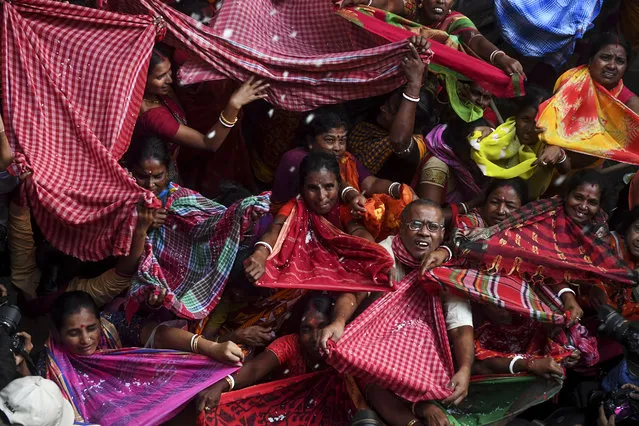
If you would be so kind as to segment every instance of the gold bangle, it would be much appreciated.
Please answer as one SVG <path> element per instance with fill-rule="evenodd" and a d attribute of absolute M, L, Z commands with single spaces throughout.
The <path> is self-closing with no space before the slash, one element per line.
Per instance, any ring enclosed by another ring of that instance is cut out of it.
<path fill-rule="evenodd" d="M 407 426 L 412 426 L 416 424 L 419 420 L 415 418 L 411 420 L 407 423 Z"/>
<path fill-rule="evenodd" d="M 234 120 L 235 121 L 231 121 L 226 118 L 223 113 L 223 111 L 222 111 L 219 118 L 223 121 L 223 123 L 227 124 L 228 126 L 232 126 L 236 124 L 238 120 L 238 119 L 237 115 Z"/>
<path fill-rule="evenodd" d="M 202 336 L 203 335 L 198 334 L 195 338 L 193 344 L 193 352 L 197 354 L 198 353 L 198 342 Z"/>

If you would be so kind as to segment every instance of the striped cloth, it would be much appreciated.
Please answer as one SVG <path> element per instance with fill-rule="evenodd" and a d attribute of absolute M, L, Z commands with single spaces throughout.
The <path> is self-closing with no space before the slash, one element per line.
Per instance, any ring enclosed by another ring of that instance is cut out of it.
<path fill-rule="evenodd" d="M 192 53 L 193 58 L 181 67 L 177 74 L 179 84 L 184 85 L 228 78 L 245 81 L 251 74 L 267 79 L 270 85 L 266 101 L 285 110 L 302 111 L 311 110 L 323 105 L 340 103 L 353 99 L 367 98 L 387 93 L 406 82 L 398 64 L 407 53 L 406 39 L 413 34 L 408 31 L 388 25 L 395 37 L 391 43 L 337 16 L 330 0 L 304 0 L 275 2 L 271 0 L 225 0 L 217 15 L 208 27 L 166 5 L 160 0 L 118 0 L 109 2 L 109 7 L 119 11 L 148 14 L 165 19 L 167 32 L 165 42 Z M 438 44 L 434 61 L 463 74 L 502 96 L 513 96 L 513 85 L 510 78 L 493 66 L 442 45 Z"/>
<path fill-rule="evenodd" d="M 556 68 L 560 67 L 574 51 L 576 40 L 582 38 L 584 33 L 589 29 L 600 11 L 604 0 L 582 0 L 578 1 L 564 0 L 495 0 L 495 9 L 497 18 L 496 22 L 504 39 L 509 43 L 520 53 L 525 56 L 539 58 Z"/>
<path fill-rule="evenodd" d="M 16 170 L 33 170 L 33 175 L 23 183 L 34 216 L 46 239 L 58 249 L 83 260 L 98 260 L 111 255 L 123 255 L 128 253 L 135 222 L 135 204 L 143 196 L 149 204 L 153 199 L 152 194 L 141 189 L 116 162 L 127 148 L 139 110 L 146 78 L 146 70 L 156 31 L 151 18 L 143 16 L 126 16 L 64 3 L 44 0 L 26 0 L 2 3 L 2 62 L 3 115 L 9 141 L 16 155 Z"/>
<path fill-rule="evenodd" d="M 191 190 L 181 187 L 170 194 L 165 206 L 168 214 L 165 224 L 159 229 L 148 234 L 144 253 L 130 289 L 127 305 L 127 317 L 131 317 L 145 297 L 150 286 L 168 290 L 163 305 L 180 317 L 188 319 L 200 319 L 208 316 L 218 303 L 227 282 L 238 251 L 240 242 L 247 233 L 251 211 L 268 213 L 269 199 L 268 195 L 249 197 L 237 202 L 227 209 L 222 205 L 210 200 Z"/>

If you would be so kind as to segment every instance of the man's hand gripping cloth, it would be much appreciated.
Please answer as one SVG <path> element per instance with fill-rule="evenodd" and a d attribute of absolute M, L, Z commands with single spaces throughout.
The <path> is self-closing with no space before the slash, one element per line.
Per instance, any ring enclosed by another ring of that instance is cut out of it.
<path fill-rule="evenodd" d="M 2 1 L 1 58 L 3 101 L 3 115 L 8 137 L 16 158 L 14 172 L 19 174 L 29 170 L 33 173 L 23 184 L 33 214 L 46 239 L 59 250 L 83 260 L 95 261 L 113 255 L 128 255 L 136 219 L 134 206 L 142 197 L 149 206 L 153 199 L 152 194 L 139 187 L 118 164 L 118 160 L 128 147 L 143 95 L 151 50 L 156 36 L 153 20 L 147 16 L 127 16 L 48 0 Z"/>
<path fill-rule="evenodd" d="M 339 230 L 324 218 L 310 211 L 301 199 L 297 199 L 297 203 L 281 229 L 278 239 L 266 263 L 264 276 L 255 284 L 262 287 L 281 288 L 295 288 L 317 290 L 340 291 L 392 291 L 393 287 L 389 274 L 393 264 L 393 260 L 383 247 L 362 238 L 351 236 Z"/>
<path fill-rule="evenodd" d="M 329 340 L 329 356 L 327 362 L 337 370 L 379 385 L 410 401 L 445 399 L 452 392 L 448 385 L 454 373 L 454 369 L 439 292 L 440 286 L 432 281 L 422 282 L 419 277 L 419 262 L 408 253 L 400 238 L 393 239 L 393 251 L 398 261 L 413 269 L 397 285 L 397 289 L 377 300 L 347 326 L 344 334 L 337 344 Z"/>
<path fill-rule="evenodd" d="M 227 209 L 222 205 L 210 200 L 191 190 L 181 187 L 170 195 L 165 206 L 168 214 L 165 224 L 160 228 L 148 233 L 144 252 L 136 275 L 133 279 L 127 304 L 127 316 L 131 316 L 145 299 L 150 288 L 167 290 L 164 306 L 180 317 L 188 319 L 200 319 L 209 315 L 219 301 L 228 279 L 237 254 L 240 243 L 252 229 L 251 212 L 266 213 L 269 208 L 269 195 L 252 196 L 239 201 Z"/>

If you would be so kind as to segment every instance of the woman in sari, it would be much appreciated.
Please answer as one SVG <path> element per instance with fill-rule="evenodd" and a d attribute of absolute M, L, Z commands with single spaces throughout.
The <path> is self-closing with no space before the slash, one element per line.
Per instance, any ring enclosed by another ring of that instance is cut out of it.
<path fill-rule="evenodd" d="M 415 0 L 345 0 L 341 6 L 346 7 L 359 5 L 387 10 L 391 14 L 400 14 L 407 19 L 394 16 L 386 17 L 387 21 L 391 21 L 428 38 L 474 55 L 500 68 L 510 75 L 517 73 L 526 78 L 523 69 L 520 63 L 495 46 L 480 33 L 470 19 L 458 12 L 451 10 L 456 0 L 423 0 L 420 8 L 416 6 Z M 420 25 L 406 19 L 416 20 Z"/>
<path fill-rule="evenodd" d="M 469 264 L 492 273 L 515 274 L 529 283 L 551 288 L 555 297 L 562 302 L 568 328 L 581 320 L 583 311 L 577 300 L 577 292 L 591 288 L 600 280 L 627 282 L 634 279 L 635 272 L 628 269 L 627 265 L 612 258 L 608 243 L 603 238 L 608 237 L 607 217 L 600 207 L 605 187 L 601 176 L 593 170 L 584 170 L 576 173 L 569 181 L 565 198 L 555 197 L 531 203 L 519 210 L 512 213 L 503 220 L 488 228 L 475 228 L 456 234 L 456 244 L 466 252 Z M 578 283 L 592 283 L 587 285 Z"/>
<path fill-rule="evenodd" d="M 428 153 L 422 160 L 413 182 L 417 195 L 421 198 L 428 199 L 440 204 L 459 204 L 463 209 L 468 207 L 465 203 L 473 201 L 479 196 L 487 180 L 471 157 L 471 149 L 466 137 L 477 129 L 487 127 L 483 119 L 469 123 L 457 118 L 455 122 L 435 126 L 425 137 Z M 445 213 L 448 220 L 451 216 L 448 208 Z"/>
<path fill-rule="evenodd" d="M 471 157 L 485 176 L 500 179 L 506 179 L 518 177 L 525 179 L 528 186 L 528 192 L 533 200 L 538 198 L 548 189 L 555 170 L 562 174 L 568 173 L 571 168 L 570 158 L 562 148 L 545 144 L 538 136 L 545 130 L 537 125 L 535 118 L 538 112 L 539 106 L 545 97 L 543 93 L 533 88 L 528 88 L 527 95 L 513 100 L 513 115 L 495 129 L 478 129 L 469 136 L 469 141 L 472 149 Z"/>
<path fill-rule="evenodd" d="M 224 380 L 220 381 L 201 393 L 197 408 L 198 411 L 208 411 L 216 407 L 223 392 L 251 386 L 276 373 L 275 379 L 298 376 L 315 371 L 324 366 L 324 362 L 315 347 L 314 334 L 328 324 L 331 318 L 332 306 L 333 302 L 328 296 L 318 295 L 310 299 L 303 314 L 298 334 L 289 334 L 278 338 L 268 345 L 265 351 L 248 361 L 236 372 L 231 376 L 235 379 L 231 382 Z"/>
<path fill-rule="evenodd" d="M 173 81 L 172 76 L 171 64 L 168 57 L 157 47 L 153 50 L 150 61 L 148 76 L 142 103 L 135 130 L 135 138 L 141 138 L 151 136 L 156 136 L 167 141 L 173 162 L 174 168 L 180 144 L 194 148 L 211 151 L 217 151 L 238 120 L 238 115 L 242 107 L 249 103 L 266 97 L 265 91 L 270 86 L 262 81 L 250 78 L 232 94 L 227 105 L 221 113 L 218 121 L 205 135 L 188 126 L 183 109 L 179 103 L 171 86 Z"/>
<path fill-rule="evenodd" d="M 268 209 L 268 198 L 264 196 L 248 197 L 236 202 L 228 208 L 204 197 L 198 193 L 169 181 L 170 156 L 165 142 L 156 136 L 134 141 L 124 157 L 127 166 L 138 185 L 152 192 L 156 196 L 161 207 L 154 211 L 152 227 L 147 236 L 143 254 L 132 284 L 127 303 L 127 312 L 131 315 L 145 299 L 150 289 L 154 293 L 158 305 L 162 305 L 179 316 L 190 320 L 203 318 L 209 315 L 219 301 L 230 276 L 233 266 L 242 256 L 240 252 L 241 245 L 253 234 L 254 221 Z"/>
<path fill-rule="evenodd" d="M 282 205 L 293 198 L 298 193 L 300 162 L 311 152 L 319 152 L 330 153 L 337 158 L 340 170 L 340 186 L 338 194 L 345 205 L 351 205 L 344 213 L 352 219 L 361 219 L 364 225 L 376 240 L 382 239 L 397 230 L 399 225 L 399 215 L 404 206 L 413 200 L 414 192 L 406 185 L 375 177 L 346 149 L 347 127 L 345 118 L 333 109 L 319 109 L 310 114 L 307 118 L 306 130 L 304 140 L 305 146 L 291 150 L 284 154 L 277 169 L 271 200 L 271 213 L 277 216 Z M 414 61 L 421 60 L 418 56 Z"/>
<path fill-rule="evenodd" d="M 402 60 L 401 65 L 408 82 L 405 88 L 400 89 L 392 93 L 381 107 L 375 118 L 375 123 L 364 121 L 358 122 L 348 135 L 348 144 L 352 153 L 371 173 L 389 176 L 401 176 L 400 181 L 409 182 L 414 175 L 416 169 L 426 152 L 424 140 L 421 130 L 416 129 L 425 124 L 415 119 L 421 106 L 421 102 L 412 101 L 402 93 L 417 95 L 413 100 L 419 100 L 424 75 L 427 70 L 417 51 L 411 45 L 411 52 L 408 60 Z"/>
<path fill-rule="evenodd" d="M 544 128 L 543 138 L 547 143 L 585 154 L 587 156 L 574 156 L 572 167 L 579 168 L 590 166 L 599 157 L 633 163 L 639 162 L 639 158 L 633 148 L 639 137 L 636 130 L 639 126 L 639 97 L 624 86 L 623 77 L 630 61 L 631 53 L 630 47 L 621 36 L 611 33 L 603 33 L 593 38 L 589 63 L 566 71 L 555 83 L 555 95 L 541 105 L 537 121 L 539 126 Z"/>
<path fill-rule="evenodd" d="M 547 329 L 538 321 L 515 314 L 495 305 L 487 304 L 476 304 L 478 314 L 474 320 L 474 324 L 479 324 L 475 331 L 475 354 L 476 360 L 473 366 L 473 375 L 492 374 L 504 374 L 524 371 L 543 376 L 551 374 L 564 375 L 558 362 L 570 356 L 571 366 L 579 360 L 579 352 L 574 353 L 548 337 Z M 473 229 L 493 226 L 505 220 L 529 200 L 526 185 L 521 177 L 505 180 L 495 180 L 488 189 L 486 198 L 482 206 L 456 218 L 456 228 L 463 232 Z M 561 297 L 566 309 L 577 303 L 574 295 L 567 293 Z M 504 340 L 504 336 L 516 336 Z M 561 337 L 566 338 L 564 333 Z"/>
<path fill-rule="evenodd" d="M 309 211 L 326 219 L 334 227 L 349 234 L 373 241 L 373 237 L 359 221 L 353 220 L 346 222 L 342 221 L 343 211 L 349 208 L 340 202 L 339 189 L 342 180 L 340 167 L 336 159 L 337 155 L 321 152 L 312 152 L 304 157 L 299 168 L 299 178 L 300 196 L 289 200 L 277 213 L 273 222 L 262 237 L 260 241 L 256 243 L 254 252 L 245 262 L 245 272 L 250 281 L 258 281 L 264 273 L 267 259 L 272 252 L 284 224 L 298 202 L 298 197 Z M 337 150 L 344 153 L 344 141 Z"/>
<path fill-rule="evenodd" d="M 171 418 L 191 399 L 199 392 L 237 369 L 243 355 L 239 347 L 231 342 L 217 343 L 175 327 L 149 322 L 136 318 L 128 322 L 118 313 L 100 313 L 92 298 L 87 293 L 76 291 L 63 294 L 54 302 L 51 312 L 54 330 L 47 343 L 45 365 L 47 378 L 55 381 L 74 408 L 76 421 L 103 424 L 159 424 Z"/>

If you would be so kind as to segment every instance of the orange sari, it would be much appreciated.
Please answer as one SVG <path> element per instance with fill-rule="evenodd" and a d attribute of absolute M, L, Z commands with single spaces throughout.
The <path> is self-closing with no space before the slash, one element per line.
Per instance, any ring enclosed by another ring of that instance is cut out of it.
<path fill-rule="evenodd" d="M 408 185 L 402 184 L 400 191 L 400 198 L 396 199 L 387 194 L 373 194 L 367 198 L 365 205 L 366 211 L 363 218 L 359 219 L 376 241 L 381 241 L 391 235 L 396 235 L 399 230 L 401 219 L 401 213 L 406 206 L 413 200 L 414 193 Z M 350 153 L 346 152 L 339 161 L 341 177 L 344 183 L 353 187 L 361 192 L 358 183 L 358 176 L 355 157 Z M 356 219 L 349 209 L 341 209 L 341 223 L 346 224 Z"/>
<path fill-rule="evenodd" d="M 584 65 L 565 72 L 556 82 L 554 95 L 540 106 L 537 124 L 547 130 L 542 134 L 545 142 L 577 152 L 627 163 L 639 164 L 639 116 L 616 98 L 624 88 L 621 81 L 611 92 L 592 79 L 588 67 Z"/>

